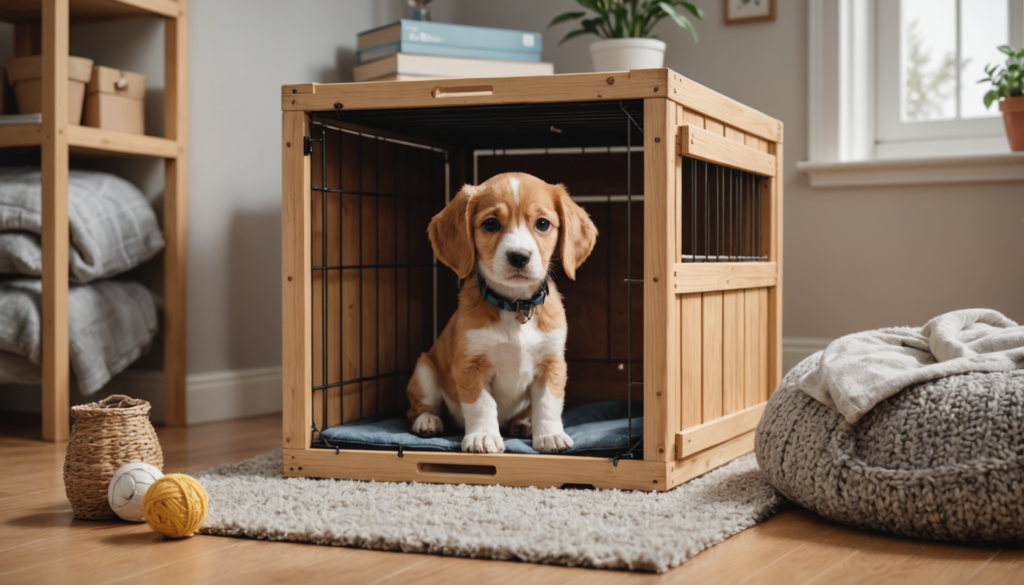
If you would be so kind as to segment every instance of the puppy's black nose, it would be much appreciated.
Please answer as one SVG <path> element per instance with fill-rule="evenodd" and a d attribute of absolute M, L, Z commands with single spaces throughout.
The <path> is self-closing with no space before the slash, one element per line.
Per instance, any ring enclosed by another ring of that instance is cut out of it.
<path fill-rule="evenodd" d="M 514 251 L 507 253 L 508 262 L 515 268 L 522 268 L 529 262 L 530 258 L 529 252 L 525 253 Z"/>

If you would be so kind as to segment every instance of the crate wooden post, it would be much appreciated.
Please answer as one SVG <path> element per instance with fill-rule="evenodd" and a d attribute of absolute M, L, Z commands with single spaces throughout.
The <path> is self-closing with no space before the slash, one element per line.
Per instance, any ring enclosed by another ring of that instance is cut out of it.
<path fill-rule="evenodd" d="M 644 308 L 644 393 L 645 407 L 644 430 L 644 460 L 649 461 L 670 461 L 673 457 L 674 437 L 677 427 L 679 368 L 671 366 L 679 351 L 679 317 L 672 287 L 671 270 L 678 257 L 678 242 L 676 235 L 677 194 L 676 187 L 675 104 L 664 98 L 648 98 L 644 105 L 644 276 L 643 280 Z"/>
<path fill-rule="evenodd" d="M 283 426 L 283 443 L 285 449 L 310 449 L 312 417 L 311 325 L 312 311 L 309 291 L 311 287 L 310 261 L 311 257 L 310 210 L 311 179 L 309 159 L 304 153 L 304 138 L 309 135 L 308 116 L 302 112 L 285 112 L 282 117 L 282 159 L 283 163 L 282 182 L 283 203 L 282 208 L 282 238 Z"/>
<path fill-rule="evenodd" d="M 64 441 L 69 437 L 69 400 L 70 378 L 68 328 L 68 256 L 69 252 L 68 201 L 69 122 L 68 113 L 69 0 L 43 0 L 42 51 L 43 56 L 42 107 L 43 131 L 41 171 L 42 175 L 43 261 L 42 279 L 43 295 L 42 302 L 43 382 L 42 389 L 43 439 L 49 441 Z"/>

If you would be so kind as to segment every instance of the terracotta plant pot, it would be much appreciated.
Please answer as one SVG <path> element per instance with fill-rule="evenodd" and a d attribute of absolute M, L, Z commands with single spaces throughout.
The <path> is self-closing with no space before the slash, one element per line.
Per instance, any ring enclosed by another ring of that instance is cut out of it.
<path fill-rule="evenodd" d="M 1011 150 L 1015 152 L 1024 151 L 1024 96 L 1017 96 L 999 101 L 999 107 L 1003 114 L 1004 123 L 1007 136 Z"/>

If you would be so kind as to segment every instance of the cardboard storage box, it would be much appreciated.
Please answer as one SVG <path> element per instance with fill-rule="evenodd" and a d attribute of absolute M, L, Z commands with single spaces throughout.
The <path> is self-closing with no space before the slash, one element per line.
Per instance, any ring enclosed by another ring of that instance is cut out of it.
<path fill-rule="evenodd" d="M 37 55 L 12 59 L 7 62 L 7 75 L 13 85 L 19 109 L 21 114 L 41 113 L 42 104 L 42 57 Z M 89 59 L 71 56 L 68 63 L 68 109 L 69 123 L 80 125 L 86 84 L 90 78 L 93 61 Z"/>
<path fill-rule="evenodd" d="M 137 134 L 144 134 L 144 106 L 146 75 L 100 66 L 92 68 L 92 75 L 87 88 L 84 123 L 87 126 L 122 132 Z"/>

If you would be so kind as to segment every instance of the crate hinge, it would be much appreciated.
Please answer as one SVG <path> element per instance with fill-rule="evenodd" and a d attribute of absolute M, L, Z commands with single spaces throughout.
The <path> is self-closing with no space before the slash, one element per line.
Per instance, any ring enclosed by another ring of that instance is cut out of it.
<path fill-rule="evenodd" d="M 311 155 L 313 151 L 313 145 L 312 147 L 313 139 L 309 136 L 303 136 L 303 150 L 305 156 Z"/>

